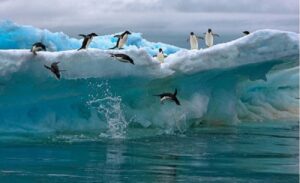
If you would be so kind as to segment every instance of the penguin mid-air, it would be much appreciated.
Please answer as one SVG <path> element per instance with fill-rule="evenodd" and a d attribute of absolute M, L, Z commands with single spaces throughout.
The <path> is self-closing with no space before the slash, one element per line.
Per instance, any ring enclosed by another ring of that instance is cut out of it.
<path fill-rule="evenodd" d="M 244 31 L 242 32 L 246 35 L 249 35 L 251 33 L 248 31 Z"/>
<path fill-rule="evenodd" d="M 118 38 L 117 42 L 115 46 L 109 49 L 116 49 L 114 48 L 123 49 L 123 46 L 126 44 L 128 37 L 129 34 L 130 36 L 131 32 L 127 31 L 126 31 L 120 35 L 117 35 L 113 36 Z"/>
<path fill-rule="evenodd" d="M 159 48 L 159 51 L 156 56 L 157 60 L 161 63 L 164 63 L 164 59 L 168 56 L 164 55 L 164 53 L 162 49 L 163 48 Z"/>
<path fill-rule="evenodd" d="M 163 105 L 164 101 L 169 100 L 174 102 L 178 105 L 180 105 L 180 103 L 176 96 L 177 94 L 177 90 L 176 88 L 174 93 L 164 93 L 156 95 L 153 96 L 157 96 L 160 97 L 160 101 Z"/>
<path fill-rule="evenodd" d="M 205 36 L 205 42 L 207 46 L 208 47 L 209 47 L 213 46 L 214 36 L 220 37 L 218 36 L 220 35 L 213 33 L 211 29 L 207 29 L 209 30 L 205 33 L 204 32 Z"/>
<path fill-rule="evenodd" d="M 82 45 L 78 50 L 78 51 L 82 49 L 87 49 L 93 38 L 93 37 L 98 36 L 96 33 L 91 33 L 87 35 L 81 34 L 78 35 L 81 36 L 84 38 L 82 44 Z"/>
<path fill-rule="evenodd" d="M 128 63 L 130 63 L 134 65 L 134 62 L 132 58 L 125 54 L 119 53 L 113 54 L 115 53 L 110 53 L 110 55 L 111 57 L 116 59 L 117 60 L 121 62 Z"/>
<path fill-rule="evenodd" d="M 41 51 L 46 51 L 46 47 L 43 43 L 39 42 L 36 42 L 38 43 L 34 43 L 32 46 L 31 51 L 34 55 L 38 55 L 37 54 L 36 52 Z"/>
<path fill-rule="evenodd" d="M 44 67 L 51 71 L 56 77 L 58 79 L 60 79 L 61 75 L 60 74 L 61 71 L 65 71 L 64 70 L 60 70 L 58 66 L 58 64 L 61 62 L 55 62 L 53 63 L 52 63 L 50 67 L 46 65 L 44 65 Z"/>
<path fill-rule="evenodd" d="M 205 39 L 202 37 L 198 36 L 193 33 L 195 32 L 191 32 L 190 35 L 189 39 L 187 39 L 191 42 L 190 43 L 191 50 L 196 49 L 198 49 L 199 45 L 198 47 L 199 43 L 198 45 L 198 39 Z"/>

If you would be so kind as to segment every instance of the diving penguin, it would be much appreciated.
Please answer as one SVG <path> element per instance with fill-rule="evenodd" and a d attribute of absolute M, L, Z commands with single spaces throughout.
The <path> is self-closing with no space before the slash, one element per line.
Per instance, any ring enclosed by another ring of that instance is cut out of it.
<path fill-rule="evenodd" d="M 190 43 L 191 50 L 196 49 L 198 49 L 198 39 L 205 39 L 202 37 L 198 36 L 193 33 L 195 32 L 191 32 L 190 35 L 189 39 L 187 39 L 191 42 Z"/>
<path fill-rule="evenodd" d="M 38 55 L 37 54 L 36 52 L 41 51 L 46 51 L 46 47 L 43 43 L 39 42 L 36 42 L 38 43 L 34 43 L 32 46 L 31 51 L 34 55 Z"/>
<path fill-rule="evenodd" d="M 78 35 L 81 36 L 84 38 L 82 44 L 81 48 L 78 49 L 78 51 L 82 49 L 87 49 L 93 38 L 93 37 L 98 36 L 96 33 L 91 33 L 87 35 L 81 34 Z"/>
<path fill-rule="evenodd" d="M 176 96 L 177 94 L 177 90 L 176 88 L 174 93 L 164 93 L 156 95 L 153 96 L 159 96 L 160 98 L 161 103 L 163 104 L 164 101 L 169 100 L 174 102 L 178 105 L 180 105 L 180 103 Z"/>
<path fill-rule="evenodd" d="M 205 42 L 207 46 L 208 47 L 209 47 L 213 46 L 214 36 L 220 37 L 219 36 L 219 35 L 212 32 L 213 31 L 209 28 L 207 32 L 203 34 L 205 34 Z"/>
<path fill-rule="evenodd" d="M 128 37 L 129 34 L 130 36 L 131 32 L 127 31 L 126 31 L 120 35 L 117 35 L 113 36 L 118 38 L 117 42 L 115 46 L 109 49 L 116 49 L 114 48 L 123 49 L 123 46 L 126 44 Z"/>
<path fill-rule="evenodd" d="M 116 59 L 117 60 L 121 62 L 128 63 L 130 63 L 134 65 L 134 62 L 132 58 L 125 54 L 119 53 L 113 54 L 115 53 L 110 53 L 110 55 L 111 57 Z"/>
<path fill-rule="evenodd" d="M 46 65 L 44 65 L 45 68 L 49 70 L 55 75 L 57 79 L 61 79 L 59 78 L 61 77 L 60 72 L 64 70 L 60 70 L 58 66 L 58 64 L 61 62 L 55 62 L 53 63 L 52 63 L 50 67 Z"/>

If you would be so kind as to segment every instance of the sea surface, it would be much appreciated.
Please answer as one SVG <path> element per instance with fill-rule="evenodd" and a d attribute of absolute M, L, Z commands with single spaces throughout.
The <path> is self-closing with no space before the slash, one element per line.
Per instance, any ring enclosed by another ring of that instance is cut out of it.
<path fill-rule="evenodd" d="M 122 139 L 112 139 L 99 136 L 95 133 L 87 134 L 76 133 L 70 134 L 42 134 L 31 136 L 19 134 L 18 139 L 5 141 L 4 135 L 9 139 L 9 134 L 1 134 L 0 151 L 0 177 L 1 183 L 22 182 L 22 183 L 43 182 L 51 183 L 58 182 L 221 182 L 246 182 L 295 183 L 299 182 L 299 122 L 288 122 L 279 121 L 275 122 L 247 122 L 233 126 L 214 126 L 204 125 L 191 129 L 186 132 L 169 135 L 164 134 L 151 136 L 152 129 L 144 129 L 134 128 L 128 131 L 129 136 L 139 136 L 147 133 L 146 137 Z"/>

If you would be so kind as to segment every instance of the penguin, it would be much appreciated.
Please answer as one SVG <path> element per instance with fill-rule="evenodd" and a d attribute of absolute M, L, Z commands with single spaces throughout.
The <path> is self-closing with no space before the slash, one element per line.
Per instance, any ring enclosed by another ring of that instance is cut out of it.
<path fill-rule="evenodd" d="M 220 37 L 219 36 L 218 34 L 214 34 L 210 28 L 209 28 L 207 32 L 203 34 L 205 34 L 205 42 L 207 46 L 208 47 L 214 46 L 213 45 L 214 36 Z"/>
<path fill-rule="evenodd" d="M 128 63 L 130 63 L 134 65 L 134 62 L 132 58 L 125 54 L 119 53 L 113 54 L 115 53 L 110 53 L 110 55 L 111 57 L 116 59 L 121 62 Z"/>
<path fill-rule="evenodd" d="M 60 70 L 58 66 L 58 64 L 61 62 L 55 62 L 53 63 L 52 63 L 50 67 L 46 65 L 44 65 L 45 68 L 49 70 L 55 75 L 57 79 L 60 79 L 61 75 L 60 74 L 61 71 L 65 71 L 64 70 Z"/>
<path fill-rule="evenodd" d="M 164 58 L 168 57 L 166 55 L 165 56 L 163 51 L 162 48 L 159 48 L 159 51 L 157 55 L 156 56 L 157 60 L 161 63 L 164 63 Z"/>
<path fill-rule="evenodd" d="M 46 47 L 43 43 L 39 42 L 36 42 L 38 43 L 34 43 L 32 46 L 31 51 L 34 55 L 38 55 L 37 54 L 36 52 L 41 51 L 46 51 Z"/>
<path fill-rule="evenodd" d="M 242 32 L 246 35 L 249 35 L 251 33 L 248 31 L 244 31 Z"/>
<path fill-rule="evenodd" d="M 128 37 L 129 34 L 130 36 L 131 32 L 127 31 L 126 31 L 120 35 L 117 35 L 113 36 L 118 38 L 117 42 L 115 46 L 109 49 L 116 49 L 114 48 L 123 49 L 123 46 L 126 44 Z"/>
<path fill-rule="evenodd" d="M 82 44 L 81 48 L 78 49 L 78 51 L 82 49 L 87 49 L 93 38 L 93 37 L 98 36 L 96 33 L 91 33 L 87 35 L 81 34 L 78 35 L 81 36 L 84 38 Z"/>
<path fill-rule="evenodd" d="M 162 105 L 165 100 L 170 100 L 174 102 L 178 105 L 180 105 L 180 103 L 176 96 L 177 94 L 177 90 L 176 88 L 174 93 L 164 93 L 156 95 L 153 96 L 157 96 L 160 97 L 160 100 L 161 103 Z"/>
<path fill-rule="evenodd" d="M 203 37 L 197 36 L 193 33 L 195 32 L 191 32 L 190 35 L 189 39 L 188 39 L 190 42 L 191 50 L 196 49 L 198 50 L 198 39 L 205 39 Z"/>

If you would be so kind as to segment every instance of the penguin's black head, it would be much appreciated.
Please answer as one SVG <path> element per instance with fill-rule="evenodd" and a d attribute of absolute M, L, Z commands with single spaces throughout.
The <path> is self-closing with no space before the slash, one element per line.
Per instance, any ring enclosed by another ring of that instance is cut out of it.
<path fill-rule="evenodd" d="M 99 36 L 95 33 L 90 33 L 92 34 L 88 34 L 91 36 Z"/>
<path fill-rule="evenodd" d="M 212 32 L 212 31 L 209 27 L 208 32 L 208 33 Z"/>
<path fill-rule="evenodd" d="M 163 52 L 162 48 L 159 48 L 159 52 Z"/>
<path fill-rule="evenodd" d="M 242 32 L 246 35 L 250 34 L 250 32 L 248 31 L 244 31 Z"/>
<path fill-rule="evenodd" d="M 128 60 L 131 64 L 135 65 L 133 59 L 128 56 L 129 57 L 125 60 Z"/>
<path fill-rule="evenodd" d="M 190 35 L 194 35 L 194 32 L 191 32 Z"/>
<path fill-rule="evenodd" d="M 131 34 L 132 33 L 127 30 L 123 33 L 127 34 Z"/>

